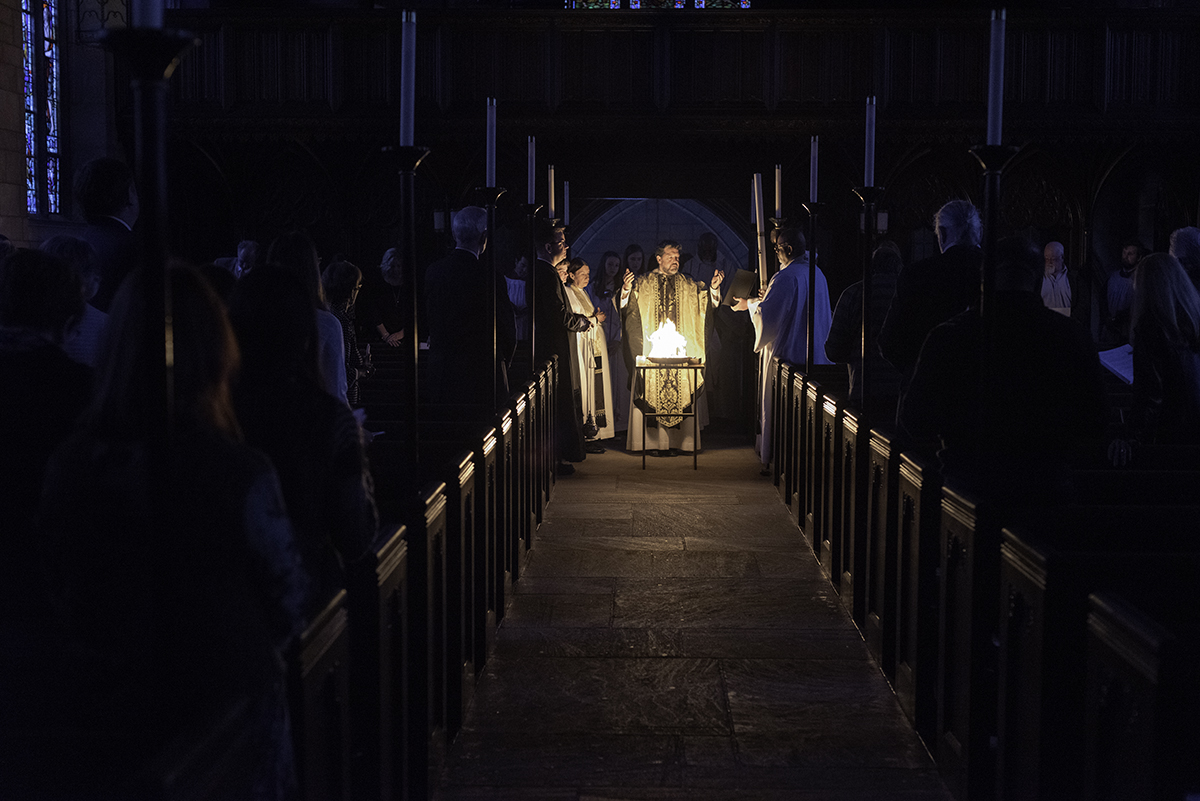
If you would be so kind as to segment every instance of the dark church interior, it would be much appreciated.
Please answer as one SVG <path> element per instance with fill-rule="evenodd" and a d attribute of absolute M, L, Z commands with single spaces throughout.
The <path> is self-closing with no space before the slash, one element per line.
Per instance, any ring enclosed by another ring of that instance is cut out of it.
<path fill-rule="evenodd" d="M 976 801 L 1193 801 L 1200 798 L 1200 54 L 1197 0 L 1016 0 L 1012 3 L 753 0 L 1 0 L 0 180 L 0 801 L 258 801 L 889 799 Z M 687 355 L 651 352 L 648 333 L 660 316 L 687 333 Z"/>

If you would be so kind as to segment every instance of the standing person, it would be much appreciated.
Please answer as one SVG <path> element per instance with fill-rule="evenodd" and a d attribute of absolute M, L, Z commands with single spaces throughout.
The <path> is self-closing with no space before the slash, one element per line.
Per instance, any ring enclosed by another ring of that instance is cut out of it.
<path fill-rule="evenodd" d="M 632 277 L 624 270 L 621 256 L 613 251 L 606 251 L 601 258 L 603 270 L 600 276 L 591 277 L 587 287 L 587 292 L 595 308 L 605 314 L 601 324 L 606 345 L 604 357 L 609 371 L 609 380 L 612 390 L 612 402 L 608 407 L 609 416 L 612 422 L 614 434 L 626 431 L 628 426 L 627 418 L 629 405 L 629 373 L 624 354 L 622 318 L 619 305 L 627 276 Z"/>
<path fill-rule="evenodd" d="M 1200 445 L 1200 297 L 1181 263 L 1170 254 L 1154 253 L 1141 260 L 1134 275 L 1135 292 L 1132 310 L 1133 403 L 1128 435 L 1110 446 L 1110 455 L 1117 464 L 1123 464 L 1129 456 L 1129 445 L 1161 443 Z"/>
<path fill-rule="evenodd" d="M 490 417 L 495 410 L 494 397 L 506 401 L 509 396 L 507 369 L 515 352 L 516 336 L 511 306 L 506 302 L 507 288 L 502 276 L 491 274 L 483 254 L 488 245 L 487 210 L 468 205 L 452 217 L 451 230 L 457 246 L 453 252 L 426 269 L 425 296 L 429 350 L 429 384 L 433 403 L 477 406 L 484 417 Z M 495 351 L 493 363 L 492 304 L 496 310 Z"/>
<path fill-rule="evenodd" d="M 85 304 L 81 315 L 69 336 L 64 341 L 63 350 L 73 359 L 89 367 L 95 367 L 109 316 L 91 304 L 99 288 L 99 277 L 96 250 L 85 240 L 67 235 L 58 235 L 48 239 L 41 244 L 39 249 L 63 260 L 79 275 L 83 287 Z"/>
<path fill-rule="evenodd" d="M 590 283 L 590 266 L 581 258 L 574 258 L 569 262 L 567 288 L 573 311 L 584 315 L 594 322 L 588 331 L 575 334 L 580 368 L 582 405 L 587 453 L 603 453 L 604 449 L 598 442 L 614 436 L 615 430 L 611 412 L 613 405 L 613 396 L 604 330 L 604 325 L 608 316 L 605 311 L 594 306 L 587 290 Z"/>
<path fill-rule="evenodd" d="M 1044 274 L 1040 292 L 1045 306 L 1066 316 L 1070 316 L 1076 294 L 1074 290 L 1073 277 L 1069 275 L 1064 260 L 1064 247 L 1060 242 L 1052 241 L 1044 247 Z"/>
<path fill-rule="evenodd" d="M 234 399 L 247 442 L 265 452 L 277 466 L 284 495 L 305 566 L 317 591 L 312 599 L 320 605 L 345 582 L 345 566 L 364 554 L 376 534 L 376 514 L 359 425 L 351 409 L 323 391 L 318 379 L 317 354 L 319 337 L 306 286 L 297 276 L 269 262 L 239 281 L 230 302 L 230 316 L 241 347 L 243 368 L 236 385 Z"/>
<path fill-rule="evenodd" d="M 656 268 L 635 281 L 629 291 L 623 293 L 629 349 L 634 358 L 650 354 L 652 337 L 668 320 L 686 340 L 686 356 L 703 359 L 705 355 L 706 332 L 713 320 L 711 312 L 720 301 L 719 289 L 724 276 L 715 272 L 711 286 L 701 285 L 679 272 L 680 246 L 676 241 L 663 240 L 655 251 Z M 648 370 L 634 377 L 627 447 L 630 451 L 648 450 L 655 455 L 672 455 L 701 448 L 699 433 L 703 415 L 703 374 L 690 370 Z M 683 413 L 696 413 L 698 417 L 684 426 Z M 647 412 L 660 415 L 642 420 Z M 647 430 L 643 441 L 643 421 Z"/>
<path fill-rule="evenodd" d="M 114 158 L 102 157 L 88 162 L 81 167 L 75 176 L 74 193 L 88 224 L 81 236 L 96 249 L 99 275 L 99 285 L 91 303 L 101 311 L 107 312 L 122 281 L 136 265 L 138 253 L 137 244 L 132 229 L 139 216 L 139 202 L 132 171 L 126 164 Z"/>
<path fill-rule="evenodd" d="M 513 315 L 517 343 L 528 343 L 530 332 L 530 317 L 526 294 L 529 269 L 529 259 L 527 255 L 522 254 L 514 257 L 512 266 L 504 275 L 506 290 L 509 306 Z"/>
<path fill-rule="evenodd" d="M 895 292 L 897 278 L 903 267 L 898 246 L 886 240 L 872 253 L 871 296 L 870 303 L 871 325 L 867 340 L 868 368 L 871 380 L 871 403 L 864 408 L 863 391 L 860 378 L 862 361 L 862 306 L 863 284 L 861 280 L 848 287 L 841 295 L 834 311 L 828 337 L 825 344 L 825 354 L 833 362 L 847 364 L 851 402 L 859 408 L 886 419 L 894 419 L 899 395 L 901 376 L 896 369 L 879 355 L 877 344 L 880 329 Z"/>
<path fill-rule="evenodd" d="M 626 248 L 624 252 L 624 266 L 627 271 L 633 274 L 635 278 L 639 277 L 647 272 L 647 267 L 645 263 L 645 257 L 643 249 L 639 244 L 631 243 Z"/>
<path fill-rule="evenodd" d="M 326 267 L 322 276 L 322 282 L 331 311 L 338 320 L 342 328 L 347 389 L 347 402 L 353 408 L 359 405 L 359 380 L 370 373 L 371 365 L 358 347 L 356 328 L 356 301 L 362 286 L 363 277 L 359 268 L 347 261 L 335 261 Z"/>
<path fill-rule="evenodd" d="M 412 317 L 411 296 L 406 293 L 399 254 L 396 248 L 390 248 L 383 254 L 378 274 L 368 276 L 365 283 L 362 307 L 362 318 L 367 330 L 378 336 L 378 341 L 391 348 L 398 348 L 404 341 Z"/>
<path fill-rule="evenodd" d="M 978 308 L 969 309 L 936 326 L 926 338 L 898 415 L 902 424 L 915 438 L 940 440 L 939 456 L 944 477 L 963 482 L 988 500 L 1004 506 L 1050 506 L 1067 501 L 1069 468 L 1099 457 L 1107 414 L 1102 369 L 1088 333 L 1082 326 L 1046 308 L 1039 295 L 1045 266 L 1036 246 L 1016 237 L 999 240 L 995 248 L 996 270 L 986 376 L 980 374 L 984 333 Z M 981 392 L 983 380 L 989 380 L 988 394 Z"/>
<path fill-rule="evenodd" d="M 1169 247 L 1169 254 L 1177 259 L 1192 283 L 1200 291 L 1200 228 L 1190 226 L 1177 229 L 1170 234 Z"/>
<path fill-rule="evenodd" d="M 807 251 L 804 235 L 798 228 L 783 228 L 776 231 L 774 250 L 781 268 L 770 279 L 760 299 L 741 299 L 733 308 L 737 311 L 748 311 L 755 330 L 755 352 L 760 353 L 760 361 L 758 400 L 761 417 L 761 435 L 758 448 L 762 465 L 769 465 L 771 457 L 773 399 L 769 384 L 771 360 L 776 357 L 796 365 L 806 364 L 808 336 L 807 328 L 808 303 L 814 302 L 814 363 L 830 364 L 824 353 L 824 346 L 832 323 L 827 283 L 823 272 L 816 268 L 816 293 L 810 293 L 808 283 L 809 275 Z"/>
<path fill-rule="evenodd" d="M 280 236 L 273 241 L 268 252 L 268 263 L 276 265 L 295 276 L 310 294 L 310 301 L 315 313 L 318 333 L 317 345 L 319 376 L 326 392 L 347 405 L 347 378 L 343 337 L 341 323 L 329 310 L 320 277 L 319 260 L 315 246 L 310 238 L 304 232 L 294 231 Z"/>
<path fill-rule="evenodd" d="M 980 248 L 982 225 L 978 210 L 969 201 L 955 200 L 943 205 L 935 215 L 934 226 L 941 253 L 907 266 L 898 277 L 895 294 L 879 335 L 879 352 L 902 374 L 901 397 L 905 392 L 926 337 L 933 327 L 978 303 L 981 277 L 982 252 Z"/>
<path fill-rule="evenodd" d="M 1106 286 L 1107 315 L 1105 328 L 1108 344 L 1124 344 L 1130 341 L 1130 322 L 1134 293 L 1133 280 L 1136 266 L 1145 254 L 1141 244 L 1135 241 L 1129 241 L 1122 246 L 1121 259 L 1118 269 L 1110 274 Z"/>
<path fill-rule="evenodd" d="M 259 249 L 258 243 L 253 240 L 242 240 L 238 245 L 235 257 L 218 258 L 213 263 L 217 266 L 229 272 L 235 279 L 239 279 L 250 272 L 258 265 Z"/>
<path fill-rule="evenodd" d="M 585 456 L 580 407 L 574 400 L 579 375 L 572 375 L 572 333 L 589 330 L 591 323 L 588 318 L 572 311 L 556 266 L 566 256 L 567 248 L 564 226 L 540 218 L 535 225 L 535 242 L 537 258 L 532 270 L 534 303 L 535 369 L 545 360 L 557 357 L 556 411 L 557 423 L 557 471 L 559 475 L 572 475 L 575 471 L 570 462 L 582 462 Z"/>
<path fill-rule="evenodd" d="M 56 447 L 66 438 L 87 403 L 92 389 L 92 370 L 67 356 L 62 345 L 85 308 L 79 276 L 62 260 L 45 252 L 21 249 L 0 261 L 0 440 L 3 444 L 0 472 L 0 611 L 9 610 L 14 602 L 19 604 L 30 584 L 36 584 L 39 567 L 32 558 L 33 526 L 47 461 Z"/>
<path fill-rule="evenodd" d="M 53 456 L 47 474 L 41 513 L 46 564 L 44 592 L 52 599 L 53 638 L 40 675 L 23 689 L 20 705 L 34 708 L 34 722 L 52 737 L 32 737 L 22 746 L 32 751 L 66 730 L 72 733 L 72 762 L 64 771 L 62 751 L 5 757 L 36 773 L 39 755 L 47 772 L 36 778 L 60 791 L 17 793 L 19 797 L 85 798 L 102 791 L 115 797 L 137 797 L 132 780 L 176 738 L 208 730 L 237 709 L 239 754 L 251 754 L 256 762 L 236 771 L 220 771 L 223 742 L 195 754 L 197 775 L 220 777 L 220 798 L 293 799 L 298 789 L 287 703 L 284 653 L 303 627 L 307 585 L 274 468 L 263 454 L 243 444 L 229 386 L 238 362 L 238 349 L 221 303 L 205 279 L 190 269 L 169 272 L 174 326 L 173 412 L 169 451 L 148 433 L 147 421 L 160 414 L 160 395 L 146 385 L 156 357 L 144 329 L 144 288 L 140 280 L 127 281 L 113 302 L 109 342 L 98 368 L 95 396 L 71 438 Z"/>

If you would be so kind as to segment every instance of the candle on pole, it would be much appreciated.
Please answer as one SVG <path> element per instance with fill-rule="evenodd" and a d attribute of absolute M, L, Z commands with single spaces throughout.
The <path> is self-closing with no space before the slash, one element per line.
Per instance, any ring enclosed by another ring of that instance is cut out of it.
<path fill-rule="evenodd" d="M 486 150 L 485 186 L 493 189 L 496 185 L 496 100 L 489 97 L 487 101 Z"/>
<path fill-rule="evenodd" d="M 810 146 L 810 164 L 809 203 L 816 203 L 818 200 L 817 188 L 818 184 L 818 152 L 819 136 L 812 136 Z"/>
<path fill-rule="evenodd" d="M 866 99 L 866 125 L 865 148 L 864 186 L 875 186 L 875 138 L 876 104 L 874 95 Z"/>
<path fill-rule="evenodd" d="M 528 205 L 533 206 L 535 202 L 535 136 L 528 136 L 528 156 L 527 179 L 527 199 Z"/>
<path fill-rule="evenodd" d="M 569 225 L 570 221 L 570 205 L 569 182 L 564 180 L 563 205 L 563 225 Z"/>
<path fill-rule="evenodd" d="M 403 11 L 402 16 L 401 85 L 400 122 L 400 146 L 411 147 L 414 143 L 415 72 L 416 54 L 416 13 L 412 11 Z"/>
<path fill-rule="evenodd" d="M 766 286 L 767 257 L 765 245 L 765 224 L 763 202 L 762 173 L 754 173 L 754 182 L 755 220 L 756 225 L 758 248 L 758 267 L 761 286 Z"/>
<path fill-rule="evenodd" d="M 554 220 L 556 215 L 555 190 L 555 179 L 554 175 L 555 171 L 554 164 L 548 165 L 548 217 Z"/>
<path fill-rule="evenodd" d="M 986 144 L 991 145 L 1000 145 L 1002 138 L 1002 126 L 1006 12 L 1002 9 L 992 11 L 990 37 L 989 81 L 988 90 L 987 125 Z"/>
<path fill-rule="evenodd" d="M 781 180 L 782 169 L 780 164 L 775 164 L 775 217 L 778 221 L 783 219 L 782 210 L 782 203 Z"/>
<path fill-rule="evenodd" d="M 163 25 L 164 0 L 134 0 L 133 13 L 133 26 L 139 28 L 154 28 L 161 29 Z"/>

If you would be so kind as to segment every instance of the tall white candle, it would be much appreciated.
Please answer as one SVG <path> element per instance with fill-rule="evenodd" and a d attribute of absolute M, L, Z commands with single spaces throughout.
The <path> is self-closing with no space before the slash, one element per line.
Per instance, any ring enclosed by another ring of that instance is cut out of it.
<path fill-rule="evenodd" d="M 527 189 L 527 201 L 529 206 L 533 206 L 535 202 L 535 136 L 528 136 L 528 143 Z"/>
<path fill-rule="evenodd" d="M 486 177 L 485 186 L 491 188 L 496 186 L 496 102 L 494 98 L 488 98 L 487 105 L 486 161 L 485 173 Z"/>
<path fill-rule="evenodd" d="M 783 219 L 782 210 L 781 176 L 782 172 L 780 164 L 775 164 L 775 219 Z"/>
<path fill-rule="evenodd" d="M 817 191 L 818 183 L 818 152 L 819 136 L 812 136 L 810 144 L 810 171 L 809 194 L 809 202 L 814 203 L 818 202 L 818 195 Z"/>
<path fill-rule="evenodd" d="M 569 225 L 570 221 L 570 205 L 569 182 L 564 180 L 563 205 L 563 225 Z"/>
<path fill-rule="evenodd" d="M 403 11 L 402 16 L 401 88 L 400 107 L 400 143 L 402 147 L 414 145 L 415 70 L 416 56 L 416 13 L 412 11 Z"/>
<path fill-rule="evenodd" d="M 133 25 L 138 28 L 163 28 L 163 20 L 164 0 L 134 0 L 133 11 Z"/>
<path fill-rule="evenodd" d="M 865 148 L 864 186 L 872 188 L 875 184 L 875 135 L 876 105 L 874 96 L 869 96 L 866 101 L 866 125 Z"/>
<path fill-rule="evenodd" d="M 556 216 L 555 189 L 555 180 L 554 175 L 555 169 L 552 163 L 548 168 L 548 217 L 553 220 Z"/>
<path fill-rule="evenodd" d="M 1006 11 L 1002 9 L 998 11 L 993 10 L 991 19 L 987 125 L 986 144 L 991 145 L 1000 145 L 1002 140 L 1002 125 Z"/>
<path fill-rule="evenodd" d="M 756 225 L 758 248 L 758 262 L 760 277 L 760 281 L 765 282 L 766 278 L 766 267 L 767 257 L 765 243 L 765 227 L 762 177 L 761 173 L 754 173 L 754 182 L 755 220 Z"/>

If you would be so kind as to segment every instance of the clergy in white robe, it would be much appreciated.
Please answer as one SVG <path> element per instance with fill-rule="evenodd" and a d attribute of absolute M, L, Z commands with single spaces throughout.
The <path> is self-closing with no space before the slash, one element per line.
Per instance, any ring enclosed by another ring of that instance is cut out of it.
<path fill-rule="evenodd" d="M 636 357 L 650 354 L 650 337 L 668 320 L 686 340 L 686 356 L 703 359 L 705 354 L 706 330 L 713 320 L 711 312 L 719 302 L 722 273 L 715 273 L 710 286 L 699 284 L 679 272 L 680 244 L 664 240 L 656 250 L 657 269 L 638 278 L 631 289 L 622 293 L 622 310 L 631 353 Z M 689 369 L 638 371 L 634 378 L 626 448 L 631 451 L 647 450 L 670 453 L 700 449 L 699 429 L 704 423 L 703 394 L 703 372 Z M 683 417 L 694 412 L 700 415 L 693 420 Z M 643 441 L 643 415 L 647 430 Z"/>
<path fill-rule="evenodd" d="M 761 433 L 758 443 L 758 451 L 763 465 L 770 464 L 772 428 L 772 396 L 769 384 L 772 359 L 777 356 L 783 361 L 803 366 L 807 356 L 807 327 L 809 292 L 809 271 L 805 238 L 798 229 L 782 229 L 775 233 L 775 250 L 781 266 L 771 278 L 761 299 L 743 299 L 733 308 L 748 311 L 755 330 L 755 350 L 760 356 L 758 391 L 761 416 Z M 819 267 L 816 271 L 816 285 L 814 315 L 814 364 L 832 364 L 823 351 L 830 330 L 832 315 L 827 283 Z"/>
<path fill-rule="evenodd" d="M 582 258 L 575 258 L 570 261 L 567 294 L 573 311 L 596 321 L 589 330 L 574 333 L 580 375 L 582 411 L 586 436 L 590 430 L 589 422 L 598 430 L 588 440 L 601 440 L 615 436 L 615 419 L 613 413 L 613 395 L 607 345 L 601 317 L 607 318 L 606 314 L 597 311 L 586 290 L 590 280 L 590 267 Z"/>

